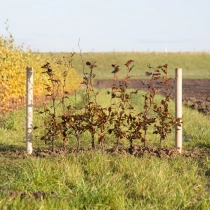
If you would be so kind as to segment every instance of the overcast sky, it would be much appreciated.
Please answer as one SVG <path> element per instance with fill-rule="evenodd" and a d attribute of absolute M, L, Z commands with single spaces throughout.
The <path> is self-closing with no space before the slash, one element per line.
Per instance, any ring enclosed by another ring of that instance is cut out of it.
<path fill-rule="evenodd" d="M 140 51 L 138 52 L 157 51 L 162 52 L 166 50 L 169 52 L 200 51 L 210 51 L 210 0 L 0 0 L 0 35 L 6 35 L 5 25 L 4 21 L 9 20 L 10 31 L 14 36 L 16 44 L 24 43 L 33 50 L 57 52 L 63 51 L 64 52 L 78 51 L 78 44 L 79 40 L 83 52 L 87 52 Z"/>

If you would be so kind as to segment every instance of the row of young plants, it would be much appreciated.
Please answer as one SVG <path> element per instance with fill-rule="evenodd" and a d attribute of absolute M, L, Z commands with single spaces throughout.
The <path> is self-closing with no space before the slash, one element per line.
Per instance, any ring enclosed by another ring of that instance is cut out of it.
<path fill-rule="evenodd" d="M 53 151 L 55 148 L 55 142 L 61 140 L 65 148 L 67 141 L 71 141 L 73 135 L 77 141 L 77 150 L 81 150 L 83 134 L 87 132 L 90 134 L 91 138 L 89 143 L 93 149 L 96 148 L 96 141 L 103 149 L 106 144 L 106 137 L 110 135 L 114 136 L 112 145 L 118 148 L 122 139 L 126 139 L 132 149 L 134 142 L 141 142 L 146 147 L 148 140 L 147 132 L 150 126 L 153 130 L 153 134 L 159 135 L 160 147 L 162 142 L 172 131 L 175 125 L 180 125 L 180 119 L 175 119 L 169 111 L 168 105 L 171 98 L 170 96 L 173 89 L 171 78 L 168 78 L 167 73 L 168 65 L 166 64 L 153 69 L 149 64 L 146 74 L 149 78 L 148 83 L 148 89 L 143 96 L 144 104 L 143 108 L 140 112 L 132 105 L 131 100 L 133 96 L 138 94 L 138 89 L 133 90 L 129 89 L 129 84 L 130 74 L 134 67 L 134 60 L 129 60 L 125 63 L 126 73 L 122 80 L 118 79 L 118 73 L 122 68 L 116 64 L 112 64 L 113 84 L 110 91 L 106 91 L 110 98 L 110 102 L 108 106 L 104 107 L 103 105 L 98 103 L 97 98 L 100 92 L 94 88 L 94 80 L 96 76 L 93 69 L 97 68 L 96 62 L 87 61 L 83 66 L 83 79 L 74 95 L 74 100 L 65 85 L 71 81 L 67 81 L 68 74 L 71 74 L 71 69 L 63 71 L 62 77 L 58 77 L 56 72 L 51 66 L 49 62 L 41 67 L 44 69 L 43 74 L 47 74 L 50 84 L 45 84 L 47 92 L 46 96 L 50 98 L 52 103 L 49 105 L 45 104 L 44 107 L 38 109 L 38 114 L 43 118 L 43 134 L 41 138 L 46 144 L 50 144 Z M 160 91 L 163 95 L 161 102 L 156 102 L 155 97 Z M 77 95 L 82 95 L 82 102 L 78 106 Z M 73 60 L 72 58 L 74 54 L 72 54 L 68 65 L 72 65 Z M 88 71 L 85 71 L 85 64 L 88 68 Z M 82 56 L 81 57 L 83 64 L 84 62 Z"/>

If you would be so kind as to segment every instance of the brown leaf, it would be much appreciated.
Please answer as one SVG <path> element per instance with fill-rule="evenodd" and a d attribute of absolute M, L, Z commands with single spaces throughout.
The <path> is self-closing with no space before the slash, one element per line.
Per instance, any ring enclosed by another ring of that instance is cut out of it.
<path fill-rule="evenodd" d="M 128 60 L 125 64 L 128 68 L 133 61 L 134 63 L 134 60 Z"/>
<path fill-rule="evenodd" d="M 145 74 L 146 76 L 150 76 L 154 73 L 150 72 L 146 72 Z"/>

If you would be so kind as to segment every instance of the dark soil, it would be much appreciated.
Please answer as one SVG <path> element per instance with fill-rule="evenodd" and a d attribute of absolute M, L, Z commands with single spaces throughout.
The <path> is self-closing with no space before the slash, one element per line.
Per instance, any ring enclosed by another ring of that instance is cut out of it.
<path fill-rule="evenodd" d="M 15 190 L 2 190 L 2 192 L 5 198 L 14 199 L 18 197 L 20 197 L 20 200 L 24 199 L 28 199 L 32 198 L 38 200 L 36 199 L 41 199 L 41 200 L 54 197 L 58 196 L 56 192 L 53 191 L 49 193 L 43 191 L 27 192 L 28 193 Z"/>
<path fill-rule="evenodd" d="M 75 148 L 68 148 L 66 149 L 62 147 L 61 148 L 57 147 L 56 147 L 53 152 L 51 149 L 34 149 L 32 155 L 32 156 L 36 157 L 45 158 L 51 156 L 55 157 L 57 156 L 71 154 L 76 154 L 82 152 L 101 151 L 102 153 L 117 154 L 122 154 L 133 155 L 137 157 L 150 156 L 148 157 L 154 156 L 160 158 L 169 158 L 178 156 L 187 157 L 192 157 L 197 158 L 206 156 L 210 156 L 210 148 L 199 148 L 187 149 L 183 149 L 181 155 L 176 148 L 172 148 L 166 147 L 162 148 L 155 146 L 151 146 L 145 147 L 136 145 L 131 148 L 120 147 L 108 148 L 103 148 L 99 147 L 95 149 L 93 149 L 89 147 L 84 147 L 79 150 L 79 151 Z M 10 159 L 25 158 L 28 156 L 24 148 L 20 149 L 11 149 L 11 151 L 8 147 L 7 150 L 0 150 L 0 155 L 3 155 L 9 157 Z"/>
<path fill-rule="evenodd" d="M 8 106 L 5 107 L 5 106 L 0 103 L 0 113 L 8 112 L 10 111 L 19 110 L 24 108 L 26 104 L 26 97 L 19 97 L 18 101 L 13 99 L 13 98 L 10 100 Z M 50 98 L 45 96 L 35 96 L 33 100 L 35 106 L 42 106 L 44 102 L 45 103 L 46 103 L 50 101 Z"/>

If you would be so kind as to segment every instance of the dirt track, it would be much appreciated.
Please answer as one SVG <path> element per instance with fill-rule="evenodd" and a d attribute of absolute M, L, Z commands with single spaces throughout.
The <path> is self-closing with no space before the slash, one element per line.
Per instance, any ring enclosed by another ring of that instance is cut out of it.
<path fill-rule="evenodd" d="M 183 97 L 183 103 L 188 105 L 193 108 L 197 109 L 202 112 L 206 114 L 210 114 L 210 79 L 202 79 L 204 80 L 198 79 L 199 80 L 193 79 L 186 79 L 182 81 L 183 85 L 183 91 L 182 89 Z M 147 88 L 148 80 L 130 80 L 130 82 L 129 87 L 143 90 L 147 90 Z M 112 87 L 113 81 L 111 80 L 96 80 L 95 83 L 95 87 L 100 89 L 101 88 L 107 88 Z M 175 91 L 174 90 L 172 93 L 173 97 L 175 93 Z M 174 82 L 175 81 L 171 82 L 174 83 Z"/>

